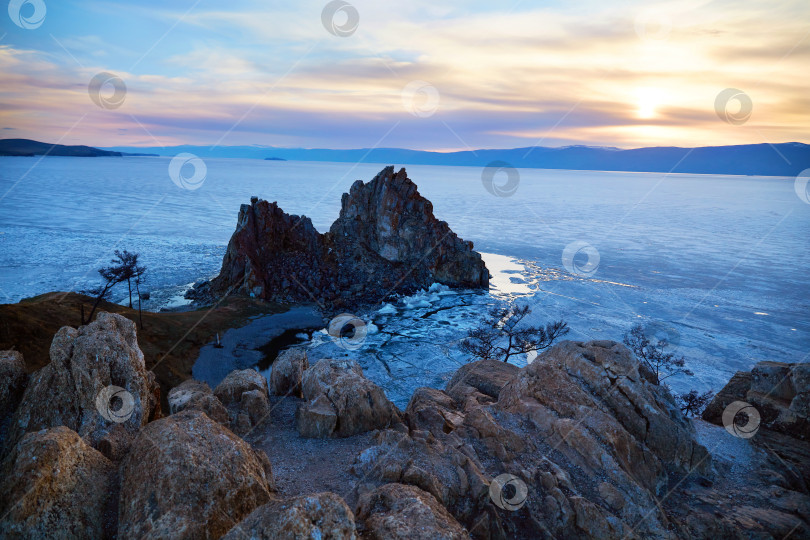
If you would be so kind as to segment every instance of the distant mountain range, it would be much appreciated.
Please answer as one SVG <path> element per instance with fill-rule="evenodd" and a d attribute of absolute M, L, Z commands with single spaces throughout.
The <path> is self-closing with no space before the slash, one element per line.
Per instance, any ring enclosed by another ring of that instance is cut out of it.
<path fill-rule="evenodd" d="M 792 142 L 788 143 L 687 148 L 671 147 L 653 147 L 628 150 L 606 147 L 570 146 L 557 148 L 535 147 L 508 149 L 488 149 L 452 152 L 436 152 L 389 148 L 338 150 L 330 149 L 295 149 L 261 146 L 232 146 L 228 147 L 180 146 L 161 148 L 116 147 L 107 149 L 128 152 L 139 151 L 171 156 L 181 152 L 188 152 L 203 158 L 247 158 L 264 159 L 270 157 L 293 161 L 363 162 L 389 164 L 418 165 L 486 166 L 495 161 L 502 161 L 515 168 L 529 168 L 614 171 L 777 176 L 795 176 L 810 166 L 810 145 Z"/>
<path fill-rule="evenodd" d="M 159 154 L 146 154 L 142 152 L 134 153 L 127 153 L 119 151 L 111 151 L 85 146 L 69 146 L 45 143 L 26 139 L 2 139 L 0 142 L 0 156 L 9 156 L 28 157 L 41 155 L 58 156 L 85 157 L 120 157 L 123 155 L 151 155 L 156 156 Z"/>
<path fill-rule="evenodd" d="M 116 147 L 99 149 L 82 146 L 55 146 L 48 152 L 52 145 L 21 139 L 0 140 L 0 155 L 63 155 L 86 156 L 149 155 L 173 156 L 184 151 L 205 158 L 243 158 L 269 160 L 353 162 L 411 165 L 486 166 L 499 161 L 516 168 L 526 168 L 707 174 L 780 176 L 795 176 L 810 166 L 810 145 L 795 142 L 785 143 L 687 148 L 673 147 L 656 147 L 633 149 L 622 149 L 607 147 L 569 146 L 560 148 L 532 147 L 509 149 L 487 149 L 452 152 L 436 152 L 389 148 L 339 150 L 331 149 L 302 149 L 261 146 L 230 146 Z"/>

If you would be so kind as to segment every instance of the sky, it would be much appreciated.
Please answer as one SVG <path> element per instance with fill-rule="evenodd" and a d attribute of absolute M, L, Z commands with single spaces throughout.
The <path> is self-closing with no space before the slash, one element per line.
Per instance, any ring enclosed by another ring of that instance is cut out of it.
<path fill-rule="evenodd" d="M 651 146 L 699 146 L 810 141 L 810 4 L 807 0 L 638 2 L 634 1 L 398 1 L 146 0 L 10 0 L 8 14 L 0 13 L 0 138 L 30 138 L 52 143 L 100 146 L 249 145 L 313 148 L 358 148 L 391 147 L 441 151 L 582 144 L 628 148 Z"/>

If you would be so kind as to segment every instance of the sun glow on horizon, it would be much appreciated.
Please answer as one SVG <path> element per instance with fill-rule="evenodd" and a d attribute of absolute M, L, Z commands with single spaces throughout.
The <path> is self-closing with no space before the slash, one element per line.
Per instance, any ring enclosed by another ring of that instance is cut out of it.
<path fill-rule="evenodd" d="M 659 90 L 652 88 L 641 88 L 636 91 L 637 103 L 637 117 L 641 119 L 651 119 L 657 117 L 657 108 L 660 103 L 661 93 Z"/>

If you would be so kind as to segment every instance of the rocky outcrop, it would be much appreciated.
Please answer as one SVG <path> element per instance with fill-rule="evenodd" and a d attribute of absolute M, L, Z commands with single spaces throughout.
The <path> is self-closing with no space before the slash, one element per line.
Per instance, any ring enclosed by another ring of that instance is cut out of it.
<path fill-rule="evenodd" d="M 93 447 L 126 449 L 128 442 L 159 408 L 159 392 L 153 373 L 146 370 L 143 354 L 138 347 L 135 324 L 122 316 L 100 312 L 95 321 L 78 329 L 63 327 L 55 334 L 50 351 L 51 362 L 33 375 L 9 427 L 8 448 L 20 440 L 25 433 L 56 426 L 65 426 L 75 431 Z M 113 440 L 111 444 L 102 444 L 102 440 Z"/>
<path fill-rule="evenodd" d="M 762 449 L 773 458 L 774 463 L 766 463 L 759 469 L 767 471 L 768 480 L 783 488 L 805 494 L 810 493 L 810 412 L 810 363 L 793 364 L 766 361 L 757 363 L 750 372 L 738 372 L 714 398 L 702 415 L 705 421 L 718 425 L 743 438 L 754 447 Z M 810 523 L 810 512 L 805 519 Z"/>
<path fill-rule="evenodd" d="M 326 437 L 330 436 L 345 437 L 364 432 L 391 426 L 399 421 L 399 412 L 384 394 L 383 390 L 364 376 L 361 368 L 355 361 L 348 359 L 322 359 L 312 367 L 305 371 L 302 384 L 302 391 L 305 402 L 300 405 L 296 417 L 299 434 L 305 437 Z"/>
<path fill-rule="evenodd" d="M 253 369 L 232 371 L 214 390 L 214 394 L 228 411 L 231 429 L 236 433 L 243 436 L 268 417 L 270 410 L 267 380 L 257 371 Z"/>
<path fill-rule="evenodd" d="M 106 457 L 86 444 L 75 431 L 63 426 L 26 434 L 0 466 L 0 538 L 56 538 L 73 539 L 109 537 L 112 531 L 105 530 L 105 507 L 113 482 L 114 466 Z"/>
<path fill-rule="evenodd" d="M 667 517 L 657 501 L 678 481 L 692 482 L 712 476 L 712 460 L 704 447 L 697 443 L 694 428 L 681 414 L 669 392 L 640 375 L 638 363 L 623 345 L 612 342 L 563 342 L 542 354 L 525 368 L 505 367 L 489 361 L 477 362 L 459 369 L 445 392 L 420 388 L 404 413 L 410 433 L 383 431 L 375 439 L 376 445 L 362 453 L 354 463 L 354 473 L 368 481 L 410 484 L 430 493 L 476 538 L 531 537 L 580 537 L 591 538 L 634 537 L 671 538 Z"/>
<path fill-rule="evenodd" d="M 476 288 L 488 286 L 489 274 L 479 254 L 473 250 L 473 244 L 462 240 L 450 229 L 447 223 L 434 218 L 432 203 L 420 195 L 415 184 L 408 178 L 405 169 L 395 172 L 394 166 L 384 168 L 371 182 L 356 181 L 342 198 L 340 215 L 330 228 L 331 239 L 342 267 L 349 269 L 346 277 L 349 290 L 356 293 L 369 286 L 382 293 L 409 291 L 428 287 L 435 282 L 454 287 L 467 287 Z"/>
<path fill-rule="evenodd" d="M 4 440 L 4 435 L 7 422 L 12 413 L 17 409 L 28 381 L 28 379 L 22 354 L 16 351 L 0 351 L 0 440 Z"/>
<path fill-rule="evenodd" d="M 248 517 L 233 527 L 223 540 L 239 540 L 247 538 L 258 540 L 295 540 L 304 539 L 353 540 L 355 536 L 355 526 L 353 514 L 341 497 L 332 493 L 318 493 L 316 494 L 270 502 L 253 511 Z"/>
<path fill-rule="evenodd" d="M 729 382 L 714 398 L 702 415 L 702 419 L 723 426 L 723 413 L 729 405 L 736 401 L 741 401 L 754 405 L 759 415 L 759 426 L 803 440 L 810 440 L 810 364 L 806 363 L 789 364 L 780 362 L 765 361 L 757 363 L 750 372 L 737 372 Z"/>
<path fill-rule="evenodd" d="M 121 487 L 118 537 L 122 539 L 152 537 L 175 538 L 219 538 L 259 506 L 270 501 L 273 482 L 270 464 L 265 454 L 255 450 L 235 435 L 200 411 L 186 410 L 151 423 L 142 429 L 121 466 Z"/>
<path fill-rule="evenodd" d="M 254 198 L 250 205 L 241 205 L 236 229 L 229 243 L 219 276 L 194 294 L 209 291 L 215 295 L 242 293 L 268 300 L 287 301 L 313 301 L 338 306 L 356 302 L 378 302 L 389 294 L 411 292 L 438 282 L 449 286 L 479 288 L 488 286 L 489 274 L 479 254 L 473 250 L 472 243 L 461 240 L 448 226 L 433 215 L 432 204 L 420 194 L 403 169 L 396 173 L 393 167 L 386 167 L 368 184 L 358 180 L 342 198 L 340 215 L 326 234 L 317 233 L 309 218 L 286 214 L 276 204 Z"/>
<path fill-rule="evenodd" d="M 220 400 L 216 397 L 207 383 L 199 381 L 193 379 L 189 379 L 169 391 L 167 398 L 171 415 L 186 410 L 199 410 L 205 412 L 208 417 L 224 425 L 230 425 L 230 418 L 227 410 Z"/>
<path fill-rule="evenodd" d="M 291 348 L 281 352 L 273 362 L 270 380 L 270 386 L 273 394 L 280 396 L 292 395 L 296 397 L 303 397 L 302 390 L 303 373 L 309 366 L 306 350 L 299 348 Z"/>
<path fill-rule="evenodd" d="M 432 495 L 414 486 L 393 483 L 384 485 L 361 498 L 358 504 L 357 517 L 363 521 L 364 536 L 374 540 L 462 540 L 469 539 L 469 534 L 463 528 Z"/>

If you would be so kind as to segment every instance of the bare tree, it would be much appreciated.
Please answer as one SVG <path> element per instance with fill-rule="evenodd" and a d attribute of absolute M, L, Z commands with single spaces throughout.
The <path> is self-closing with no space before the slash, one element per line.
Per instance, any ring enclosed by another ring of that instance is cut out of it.
<path fill-rule="evenodd" d="M 687 393 L 676 395 L 680 403 L 680 408 L 684 415 L 689 416 L 689 415 L 696 416 L 700 415 L 714 396 L 713 391 L 707 391 L 701 394 L 696 390 L 692 389 Z"/>
<path fill-rule="evenodd" d="M 657 384 L 661 384 L 663 380 L 678 374 L 693 375 L 693 372 L 685 367 L 685 358 L 666 351 L 669 344 L 666 339 L 649 338 L 641 324 L 636 324 L 623 337 L 623 342 L 633 351 L 637 358 L 645 363 L 655 375 Z"/>
<path fill-rule="evenodd" d="M 487 317 L 481 325 L 469 331 L 467 337 L 460 343 L 460 349 L 479 359 L 498 359 L 507 362 L 511 356 L 532 352 L 537 352 L 551 346 L 556 339 L 568 333 L 569 329 L 565 321 L 559 321 L 542 326 L 530 326 L 518 327 L 522 320 L 532 312 L 528 305 L 520 307 L 510 306 L 490 309 Z"/>
<path fill-rule="evenodd" d="M 139 317 L 141 313 L 139 288 L 147 268 L 138 263 L 139 254 L 126 251 L 114 250 L 115 257 L 111 261 L 111 265 L 97 270 L 104 281 L 102 285 L 89 289 L 85 293 L 96 297 L 90 313 L 86 321 L 82 314 L 82 324 L 90 323 L 98 306 L 103 299 L 107 299 L 113 287 L 118 284 L 127 281 L 129 296 L 129 307 L 132 308 L 132 286 L 134 282 L 139 299 Z"/>
<path fill-rule="evenodd" d="M 103 285 L 92 288 L 85 292 L 96 297 L 89 315 L 86 321 L 82 320 L 82 324 L 86 324 L 92 321 L 93 315 L 101 301 L 107 298 L 112 288 L 123 280 L 122 275 L 122 268 L 119 266 L 110 266 L 99 269 L 98 271 L 104 281 Z"/>
<path fill-rule="evenodd" d="M 146 269 L 138 264 L 138 260 L 139 254 L 135 253 L 131 253 L 126 250 L 120 251 L 115 249 L 115 258 L 111 261 L 116 267 L 120 269 L 120 275 L 121 281 L 126 281 L 128 286 L 129 296 L 129 307 L 133 309 L 132 298 L 132 285 L 134 281 L 137 287 L 139 278 L 145 273 Z"/>
<path fill-rule="evenodd" d="M 144 280 L 144 275 L 147 269 L 145 266 L 139 266 L 136 261 L 133 273 L 133 280 L 135 284 L 138 301 L 139 323 L 140 329 L 143 329 L 142 309 L 141 304 L 142 296 L 140 290 L 140 284 L 142 284 Z M 136 257 L 137 260 L 137 254 Z"/>

